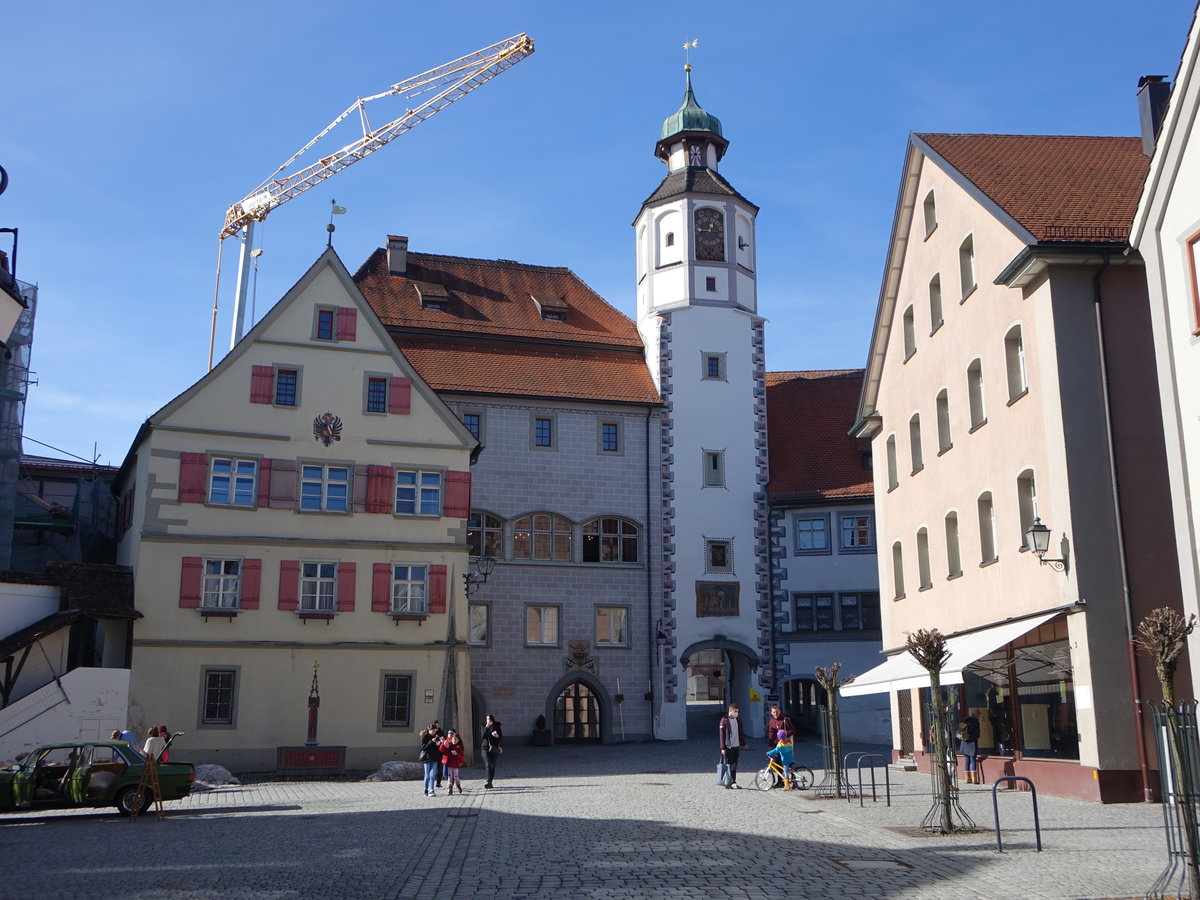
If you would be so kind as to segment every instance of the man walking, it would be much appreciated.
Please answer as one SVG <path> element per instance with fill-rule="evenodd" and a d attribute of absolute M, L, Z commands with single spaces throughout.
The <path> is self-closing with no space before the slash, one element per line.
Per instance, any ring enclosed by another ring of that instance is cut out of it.
<path fill-rule="evenodd" d="M 737 774 L 737 766 L 740 750 L 750 748 L 745 740 L 744 732 L 739 719 L 739 708 L 737 704 L 731 703 L 728 708 L 727 715 L 721 718 L 719 725 L 719 743 L 723 759 L 729 766 L 731 779 L 726 789 L 739 789 L 736 782 Z"/>
<path fill-rule="evenodd" d="M 780 730 L 786 731 L 789 743 L 794 742 L 796 729 L 790 717 L 784 715 L 779 705 L 773 705 L 770 709 L 770 717 L 767 727 L 767 741 L 768 747 L 775 747 L 774 738 Z"/>

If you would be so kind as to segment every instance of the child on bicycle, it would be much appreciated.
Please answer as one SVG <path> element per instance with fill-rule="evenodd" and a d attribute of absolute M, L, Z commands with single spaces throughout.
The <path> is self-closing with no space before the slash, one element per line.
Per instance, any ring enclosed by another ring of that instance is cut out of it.
<path fill-rule="evenodd" d="M 793 786 L 792 769 L 794 762 L 793 744 L 786 730 L 780 729 L 777 733 L 777 743 L 771 750 L 767 751 L 767 755 L 777 760 L 785 772 L 783 783 L 784 790 L 791 790 Z"/>

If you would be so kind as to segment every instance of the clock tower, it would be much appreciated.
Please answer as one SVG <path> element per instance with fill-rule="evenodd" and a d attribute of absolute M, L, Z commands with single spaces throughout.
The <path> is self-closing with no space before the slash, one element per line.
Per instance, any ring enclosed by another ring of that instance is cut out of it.
<path fill-rule="evenodd" d="M 770 660 L 768 519 L 766 499 L 767 463 L 763 320 L 757 315 L 754 228 L 758 207 L 737 192 L 717 169 L 729 145 L 718 119 L 699 106 L 692 89 L 691 66 L 687 66 L 683 104 L 664 121 L 654 153 L 668 168 L 665 178 L 644 202 L 635 221 L 638 325 L 650 370 L 664 400 L 661 453 L 663 553 L 662 634 L 667 639 L 660 656 L 656 737 L 671 739 L 686 737 L 686 704 L 692 675 L 723 675 L 726 702 L 738 702 L 748 734 L 761 735 L 765 695 L 773 689 Z"/>

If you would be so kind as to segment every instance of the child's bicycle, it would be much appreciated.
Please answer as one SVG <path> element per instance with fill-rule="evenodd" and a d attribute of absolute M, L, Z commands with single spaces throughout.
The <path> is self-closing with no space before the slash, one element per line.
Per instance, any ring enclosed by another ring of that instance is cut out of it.
<path fill-rule="evenodd" d="M 773 757 L 768 757 L 767 766 L 756 773 L 754 786 L 761 791 L 768 791 L 783 784 L 784 779 L 789 777 L 781 763 Z M 793 788 L 803 790 L 815 784 L 815 777 L 812 770 L 804 766 L 793 764 L 790 770 L 790 778 Z"/>

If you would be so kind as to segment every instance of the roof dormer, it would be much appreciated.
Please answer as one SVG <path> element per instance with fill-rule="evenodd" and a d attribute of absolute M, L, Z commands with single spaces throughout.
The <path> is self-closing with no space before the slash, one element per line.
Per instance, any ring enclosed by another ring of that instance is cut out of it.
<path fill-rule="evenodd" d="M 448 309 L 450 296 L 445 286 L 422 282 L 413 282 L 420 300 L 421 308 L 444 311 Z"/>
<path fill-rule="evenodd" d="M 538 310 L 542 320 L 567 322 L 568 306 L 564 298 L 541 294 L 531 294 L 530 296 Z"/>

